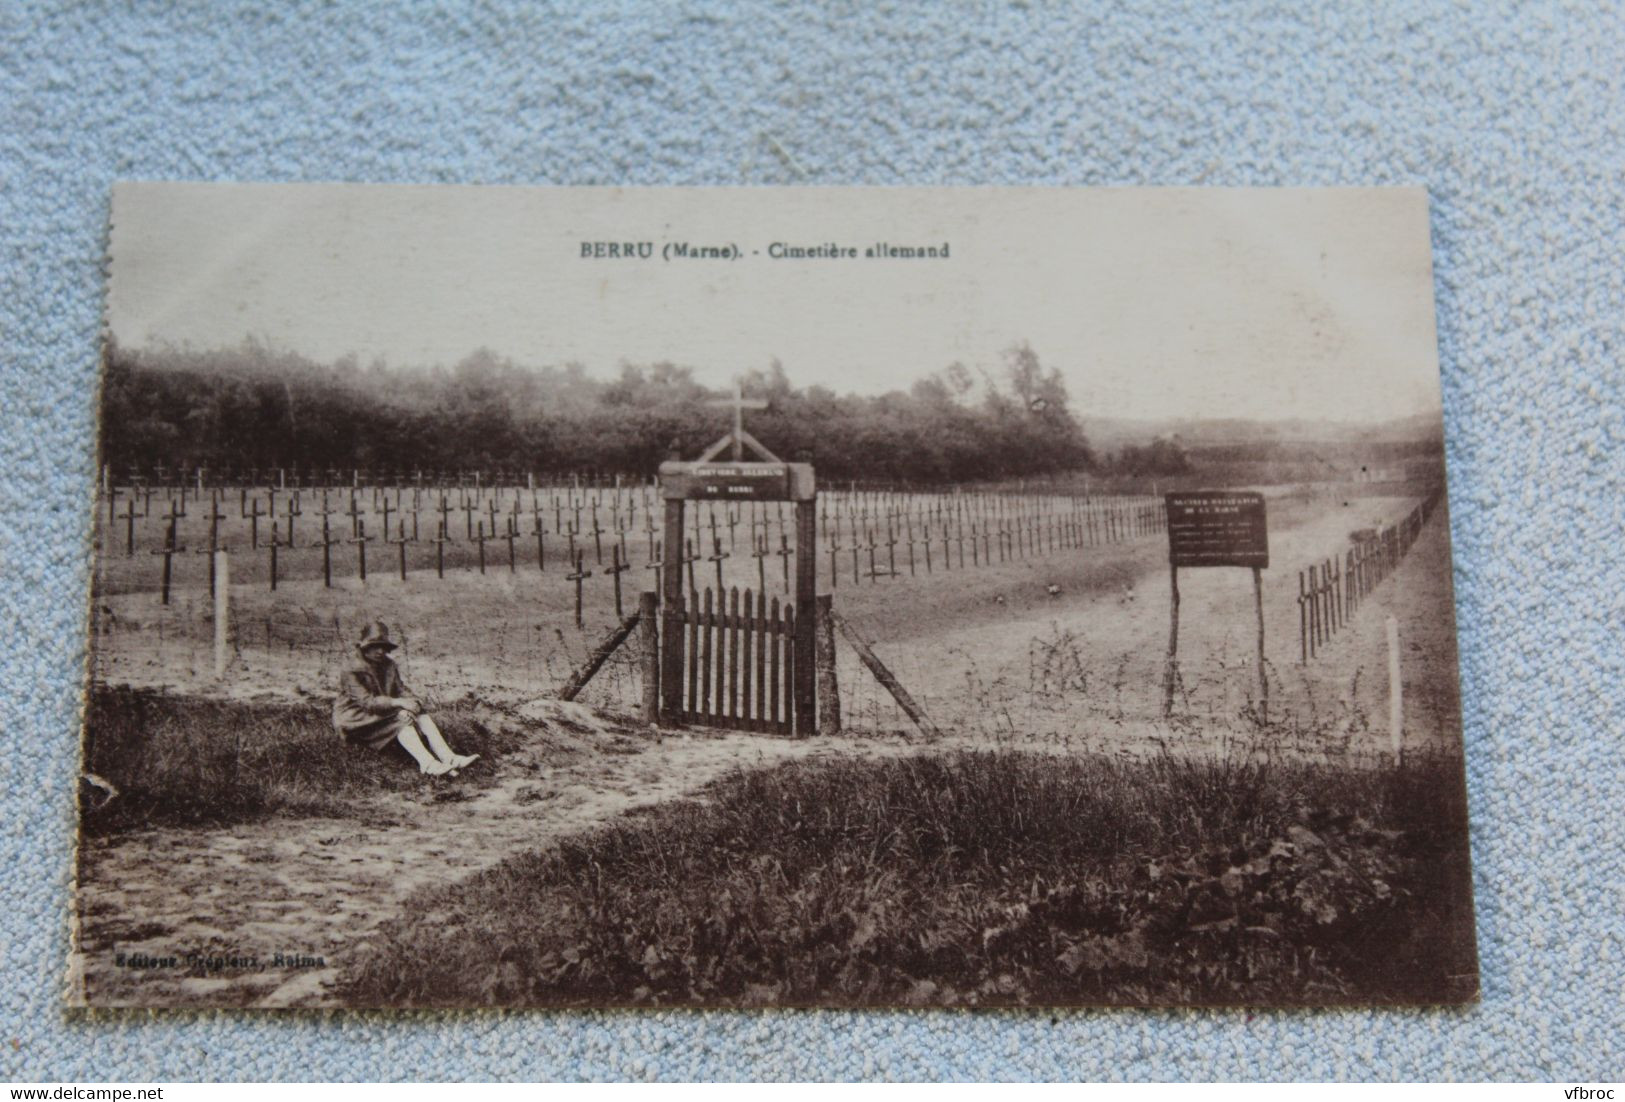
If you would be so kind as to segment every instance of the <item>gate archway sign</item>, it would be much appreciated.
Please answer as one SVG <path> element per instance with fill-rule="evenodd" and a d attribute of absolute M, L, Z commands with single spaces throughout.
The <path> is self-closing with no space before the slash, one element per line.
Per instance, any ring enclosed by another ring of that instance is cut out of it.
<path fill-rule="evenodd" d="M 814 647 L 816 564 L 816 482 L 811 464 L 780 462 L 736 425 L 735 432 L 694 462 L 666 461 L 658 470 L 665 508 L 660 653 L 660 724 L 690 723 L 807 736 L 816 730 Z M 782 609 L 763 594 L 747 595 L 742 609 L 737 589 L 722 593 L 683 589 L 684 508 L 689 501 L 776 501 L 794 502 L 796 535 L 794 599 Z M 764 459 L 718 461 L 713 458 L 728 442 L 747 444 Z"/>
<path fill-rule="evenodd" d="M 1164 715 L 1171 715 L 1178 672 L 1177 659 L 1180 597 L 1178 579 L 1179 568 L 1229 566 L 1250 568 L 1253 576 L 1257 630 L 1256 660 L 1260 692 L 1260 716 L 1267 719 L 1268 683 L 1264 657 L 1264 630 L 1261 571 L 1270 565 L 1264 495 L 1260 492 L 1209 490 L 1165 493 L 1171 585 L 1171 624 L 1164 684 Z"/>

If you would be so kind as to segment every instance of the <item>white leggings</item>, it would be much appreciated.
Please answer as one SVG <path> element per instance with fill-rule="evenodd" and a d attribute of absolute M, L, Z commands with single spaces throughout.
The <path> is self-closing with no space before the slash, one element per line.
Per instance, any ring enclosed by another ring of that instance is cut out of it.
<path fill-rule="evenodd" d="M 450 765 L 455 756 L 431 717 L 426 714 L 418 714 L 397 734 L 397 741 L 423 768 L 438 760 Z"/>

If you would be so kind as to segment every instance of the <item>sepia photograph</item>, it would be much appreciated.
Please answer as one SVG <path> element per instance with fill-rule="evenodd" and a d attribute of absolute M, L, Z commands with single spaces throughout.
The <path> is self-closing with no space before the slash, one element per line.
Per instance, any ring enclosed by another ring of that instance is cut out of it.
<path fill-rule="evenodd" d="M 140 1008 L 1305 1006 L 1468 1003 L 1479 997 L 1427 191 L 1417 188 L 581 188 L 120 182 L 112 193 L 68 1002 Z"/>

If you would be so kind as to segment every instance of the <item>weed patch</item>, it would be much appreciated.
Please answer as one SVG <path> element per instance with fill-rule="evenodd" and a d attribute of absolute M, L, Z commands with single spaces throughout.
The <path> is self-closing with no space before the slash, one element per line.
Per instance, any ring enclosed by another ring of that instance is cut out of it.
<path fill-rule="evenodd" d="M 428 783 L 404 752 L 394 748 L 381 752 L 348 745 L 333 731 L 326 706 L 316 704 L 248 702 L 210 699 L 137 689 L 97 687 L 91 693 L 86 716 L 85 769 L 112 783 L 119 795 L 103 802 L 103 792 L 81 803 L 83 829 L 95 833 L 143 826 L 235 822 L 273 815 L 352 816 L 358 801 L 379 793 L 422 789 Z M 433 712 L 450 743 L 461 752 L 481 754 L 488 761 L 518 746 L 519 734 L 489 728 L 464 704 L 452 703 Z M 439 784 L 468 788 L 489 784 L 490 769 L 476 769 Z"/>
<path fill-rule="evenodd" d="M 1109 1003 L 1204 1004 L 1459 1000 L 1471 996 L 1472 946 L 1460 761 L 1416 761 L 1397 771 L 1166 756 L 1145 762 L 978 751 L 884 761 L 798 763 L 731 775 L 702 791 L 701 799 L 666 804 L 543 852 L 516 857 L 463 883 L 427 893 L 410 914 L 386 926 L 349 975 L 351 1005 L 789 1004 L 990 1005 Z"/>

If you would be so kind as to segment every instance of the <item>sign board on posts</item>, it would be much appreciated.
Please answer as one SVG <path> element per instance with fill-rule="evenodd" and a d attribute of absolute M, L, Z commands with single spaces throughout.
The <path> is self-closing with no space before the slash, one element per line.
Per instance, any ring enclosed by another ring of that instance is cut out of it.
<path fill-rule="evenodd" d="M 1176 567 L 1230 566 L 1267 568 L 1269 564 L 1268 544 L 1264 496 L 1257 492 L 1231 491 L 1184 491 L 1165 493 L 1170 564 Z"/>
<path fill-rule="evenodd" d="M 715 462 L 666 462 L 659 468 L 662 496 L 667 500 L 811 500 L 813 483 L 810 465 L 743 461 Z"/>

